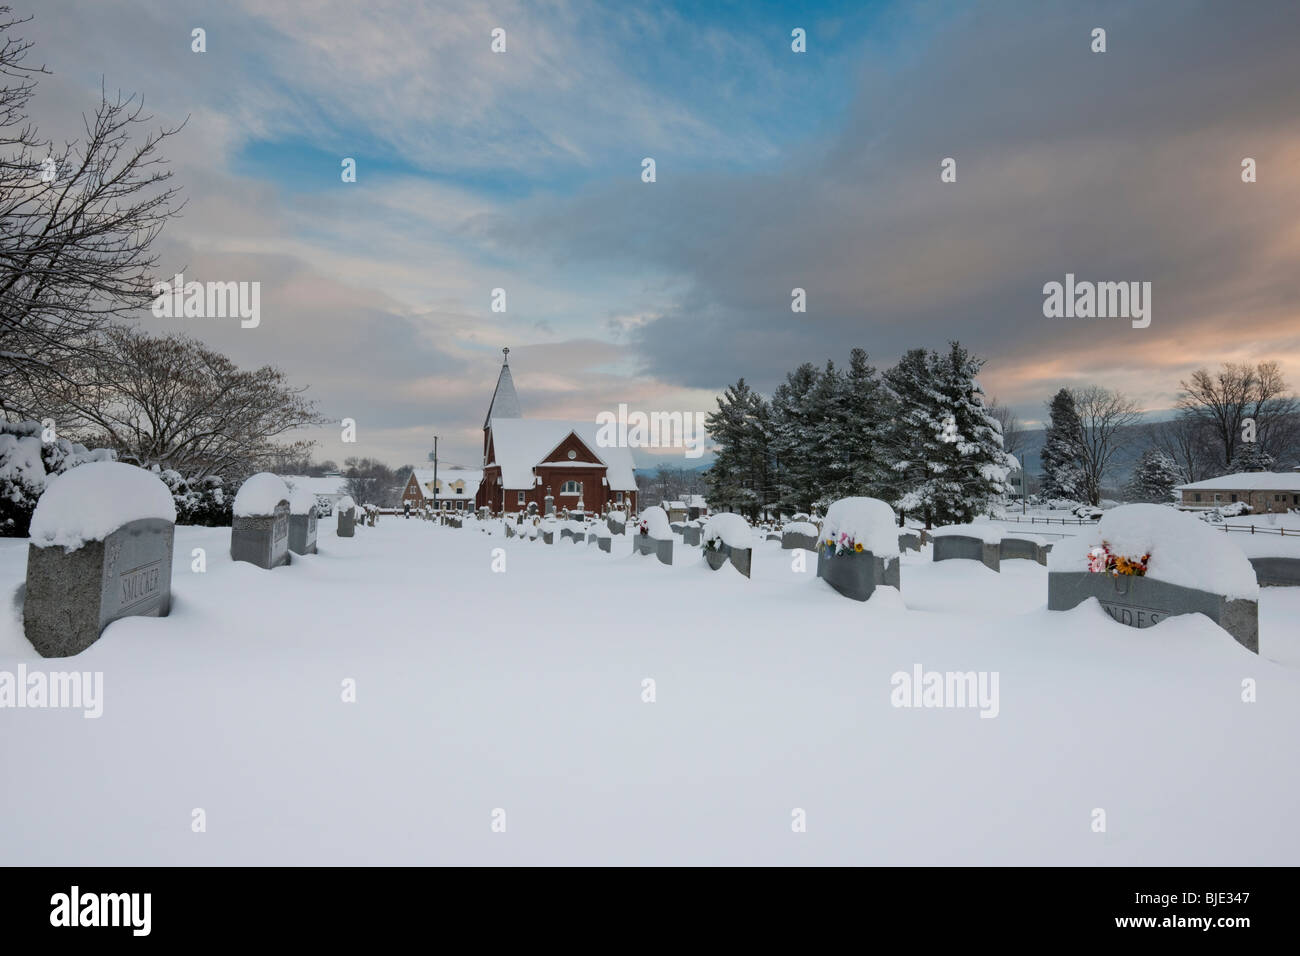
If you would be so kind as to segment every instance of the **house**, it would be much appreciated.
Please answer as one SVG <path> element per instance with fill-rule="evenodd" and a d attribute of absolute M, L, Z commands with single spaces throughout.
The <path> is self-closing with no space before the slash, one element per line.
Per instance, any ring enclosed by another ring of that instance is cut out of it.
<path fill-rule="evenodd" d="M 281 477 L 291 488 L 302 488 L 315 496 L 317 500 L 318 514 L 324 516 L 332 514 L 335 503 L 347 493 L 346 479 L 338 473 L 330 473 L 321 477 L 290 475 Z"/>
<path fill-rule="evenodd" d="M 436 484 L 433 469 L 415 469 L 408 478 L 401 497 L 402 506 L 409 505 L 412 512 L 435 506 L 444 511 L 456 511 L 473 510 L 475 500 L 483 474 L 481 470 L 464 468 L 460 466 L 449 466 L 438 470 Z"/>
<path fill-rule="evenodd" d="M 688 520 L 689 511 L 685 502 L 680 500 L 664 501 L 662 505 L 668 516 L 670 522 L 683 522 Z"/>
<path fill-rule="evenodd" d="M 1240 501 L 1248 505 L 1254 514 L 1283 512 L 1300 507 L 1300 471 L 1284 472 L 1242 472 L 1177 486 L 1175 490 L 1181 494 L 1181 509 L 1198 510 L 1218 507 Z"/>
<path fill-rule="evenodd" d="M 708 505 L 703 496 L 699 495 L 687 495 L 685 501 L 687 512 L 688 520 L 696 520 L 707 516 L 709 513 Z"/>
<path fill-rule="evenodd" d="M 631 449 L 624 447 L 602 447 L 597 440 L 599 428 L 594 419 L 583 421 L 524 418 L 515 389 L 505 348 L 502 368 L 485 418 L 482 479 L 476 497 L 476 506 L 489 508 L 494 512 L 520 512 L 532 505 L 540 513 L 547 512 L 548 502 L 557 512 L 566 509 L 600 513 L 608 508 L 636 512 L 636 487 Z"/>

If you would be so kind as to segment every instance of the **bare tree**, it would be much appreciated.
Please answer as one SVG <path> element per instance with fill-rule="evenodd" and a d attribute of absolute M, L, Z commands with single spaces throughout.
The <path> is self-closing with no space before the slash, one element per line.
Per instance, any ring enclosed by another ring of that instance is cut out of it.
<path fill-rule="evenodd" d="M 42 138 L 27 114 L 38 76 L 49 71 L 24 64 L 32 44 L 13 35 L 14 28 L 27 21 L 13 17 L 7 6 L 0 9 L 0 207 L 0 411 L 32 414 L 39 411 L 42 381 L 65 373 L 68 358 L 97 344 L 96 333 L 115 317 L 125 316 L 150 302 L 156 257 L 149 250 L 166 221 L 179 212 L 178 190 L 166 185 L 171 176 L 158 152 L 161 143 L 179 129 L 163 129 L 138 135 L 151 122 L 138 98 L 101 90 L 101 100 L 93 115 L 83 116 L 85 140 L 56 147 Z"/>
<path fill-rule="evenodd" d="M 1115 454 L 1127 444 L 1131 437 L 1131 428 L 1140 421 L 1138 404 L 1121 393 L 1095 385 L 1071 391 L 1082 430 L 1079 446 L 1079 463 L 1083 474 L 1084 492 L 1091 504 L 1100 504 L 1102 486 Z"/>
<path fill-rule="evenodd" d="M 1173 459 L 1187 482 L 1194 482 L 1213 477 L 1218 473 L 1209 423 L 1201 417 L 1191 412 L 1183 411 L 1177 417 L 1154 426 L 1151 437 L 1153 446 Z"/>
<path fill-rule="evenodd" d="M 1017 417 L 1010 407 L 1003 405 L 994 396 L 985 406 L 986 410 L 990 416 L 998 422 L 1001 427 L 1004 451 L 1020 460 L 1021 454 L 1025 446 L 1025 432 Z"/>
<path fill-rule="evenodd" d="M 358 505 L 373 504 L 385 506 L 394 482 L 394 472 L 386 465 L 378 459 L 351 457 L 345 460 L 344 476 L 348 493 Z"/>
<path fill-rule="evenodd" d="M 103 346 L 82 354 L 69 373 L 45 381 L 46 406 L 62 429 L 118 451 L 122 460 L 174 469 L 191 479 L 215 475 L 238 478 L 273 464 L 282 454 L 301 458 L 313 443 L 277 441 L 297 428 L 323 422 L 300 389 L 288 385 L 283 372 L 270 366 L 251 371 L 241 370 L 225 356 L 192 339 L 177 334 L 155 337 L 121 326 L 110 326 L 99 336 Z"/>
<path fill-rule="evenodd" d="M 1255 420 L 1257 443 L 1275 458 L 1288 458 L 1296 439 L 1296 420 L 1300 411 L 1300 404 L 1294 395 L 1289 395 L 1284 376 L 1277 361 L 1265 361 L 1253 366 L 1245 363 L 1224 363 L 1216 374 L 1202 368 L 1194 371 L 1189 381 L 1180 382 L 1183 392 L 1178 403 L 1179 408 L 1203 421 L 1214 444 L 1219 473 L 1231 462 L 1241 442 L 1245 419 Z"/>

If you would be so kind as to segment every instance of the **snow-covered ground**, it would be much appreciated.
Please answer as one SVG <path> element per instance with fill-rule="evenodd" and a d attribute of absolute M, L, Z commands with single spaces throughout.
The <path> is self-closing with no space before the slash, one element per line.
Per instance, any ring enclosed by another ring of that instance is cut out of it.
<path fill-rule="evenodd" d="M 552 545 L 389 517 L 342 540 L 322 521 L 321 553 L 270 572 L 228 560 L 229 529 L 178 528 L 170 618 L 120 620 L 78 658 L 42 661 L 25 641 L 11 597 L 24 577 L 26 542 L 0 539 L 0 667 L 104 672 L 103 717 L 86 720 L 78 710 L 0 709 L 0 845 L 6 864 L 830 863 L 955 864 L 1294 864 L 1300 861 L 1300 764 L 1294 758 L 1300 713 L 1300 589 L 1262 589 L 1260 656 L 1250 654 L 1202 616 L 1176 617 L 1143 632 L 1115 625 L 1094 602 L 1068 612 L 1046 612 L 1046 570 L 1031 561 L 1006 561 L 999 575 L 972 561 L 930 562 L 929 551 L 903 554 L 902 594 L 886 588 L 864 605 L 840 597 L 775 542 L 756 543 L 751 581 L 727 566 L 714 573 L 678 541 L 675 566 L 631 554 L 630 540 L 615 537 L 613 556 L 559 539 Z M 985 720 L 977 709 L 895 708 L 891 676 L 924 670 L 997 672 L 998 716 Z M 191 571 L 193 548 L 206 548 L 207 572 Z M 1241 702 L 1244 679 L 1257 682 L 1258 703 Z M 193 809 L 206 811 L 207 832 L 191 831 Z M 1093 832 L 1094 808 L 1106 811 L 1106 833 Z M 806 833 L 791 830 L 795 808 L 806 812 Z M 356 681 L 356 703 L 341 700 L 346 679 Z M 493 572 L 494 548 L 505 549 L 505 572 Z M 495 809 L 505 810 L 506 832 L 492 831 Z M 654 680 L 655 703 L 643 703 L 644 680 Z"/>

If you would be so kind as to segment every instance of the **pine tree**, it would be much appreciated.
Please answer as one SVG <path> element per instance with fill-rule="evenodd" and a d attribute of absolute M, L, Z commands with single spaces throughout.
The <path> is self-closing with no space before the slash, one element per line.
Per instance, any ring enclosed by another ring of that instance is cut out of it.
<path fill-rule="evenodd" d="M 888 397 L 876 369 L 870 365 L 867 352 L 859 347 L 851 351 L 849 369 L 842 379 L 840 420 L 842 430 L 834 439 L 844 451 L 846 472 L 835 491 L 835 497 L 862 496 L 879 497 L 883 479 L 884 431 L 888 408 Z"/>
<path fill-rule="evenodd" d="M 753 515 L 770 502 L 770 412 L 767 402 L 741 379 L 717 399 L 718 410 L 706 417 L 706 428 L 718 448 L 715 461 L 706 476 L 710 501 L 717 503 L 718 510 L 732 509 Z"/>
<path fill-rule="evenodd" d="M 1259 443 L 1242 441 L 1238 446 L 1224 474 L 1233 474 L 1245 472 L 1266 472 L 1271 470 L 1275 463 L 1274 457 L 1265 451 Z"/>
<path fill-rule="evenodd" d="M 1082 427 L 1072 395 L 1068 389 L 1062 388 L 1049 403 L 1049 423 L 1045 435 L 1045 443 L 1040 456 L 1043 470 L 1043 483 L 1041 494 L 1045 499 L 1061 498 L 1078 501 L 1083 493 L 1084 476 L 1081 461 Z"/>
<path fill-rule="evenodd" d="M 792 513 L 808 510 L 814 495 L 814 480 L 811 461 L 807 455 L 810 434 L 812 429 L 811 396 L 817 385 L 819 371 L 810 363 L 804 363 L 787 375 L 787 380 L 776 388 L 770 404 L 771 453 L 773 460 L 773 486 L 776 506 L 781 512 Z"/>
<path fill-rule="evenodd" d="M 1136 502 L 1167 503 L 1174 499 L 1174 487 L 1184 480 L 1176 462 L 1164 452 L 1156 448 L 1149 448 L 1143 454 L 1129 482 L 1126 490 L 1129 500 Z"/>
<path fill-rule="evenodd" d="M 923 515 L 927 525 L 968 522 L 987 508 L 991 499 L 1005 493 L 1010 462 L 1002 448 L 1000 427 L 984 406 L 983 392 L 975 377 L 983 363 L 954 341 L 945 355 L 918 349 L 909 351 L 884 377 L 896 403 L 887 439 L 892 461 L 891 498 L 899 510 Z"/>

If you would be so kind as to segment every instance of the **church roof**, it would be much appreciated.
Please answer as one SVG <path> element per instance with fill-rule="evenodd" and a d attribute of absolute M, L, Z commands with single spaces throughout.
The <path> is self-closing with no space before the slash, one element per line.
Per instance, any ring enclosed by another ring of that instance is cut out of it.
<path fill-rule="evenodd" d="M 611 490 L 636 491 L 633 457 L 629 448 L 601 447 L 597 440 L 600 426 L 593 421 L 548 420 L 515 418 L 511 419 L 493 417 L 490 422 L 495 461 L 501 468 L 503 486 L 508 489 L 528 489 L 534 486 L 533 468 L 544 461 L 545 457 L 572 433 L 606 466 L 606 479 Z"/>
<path fill-rule="evenodd" d="M 517 419 L 523 417 L 507 359 L 503 363 L 483 427 L 486 429 L 493 418 L 510 419 Z"/>

